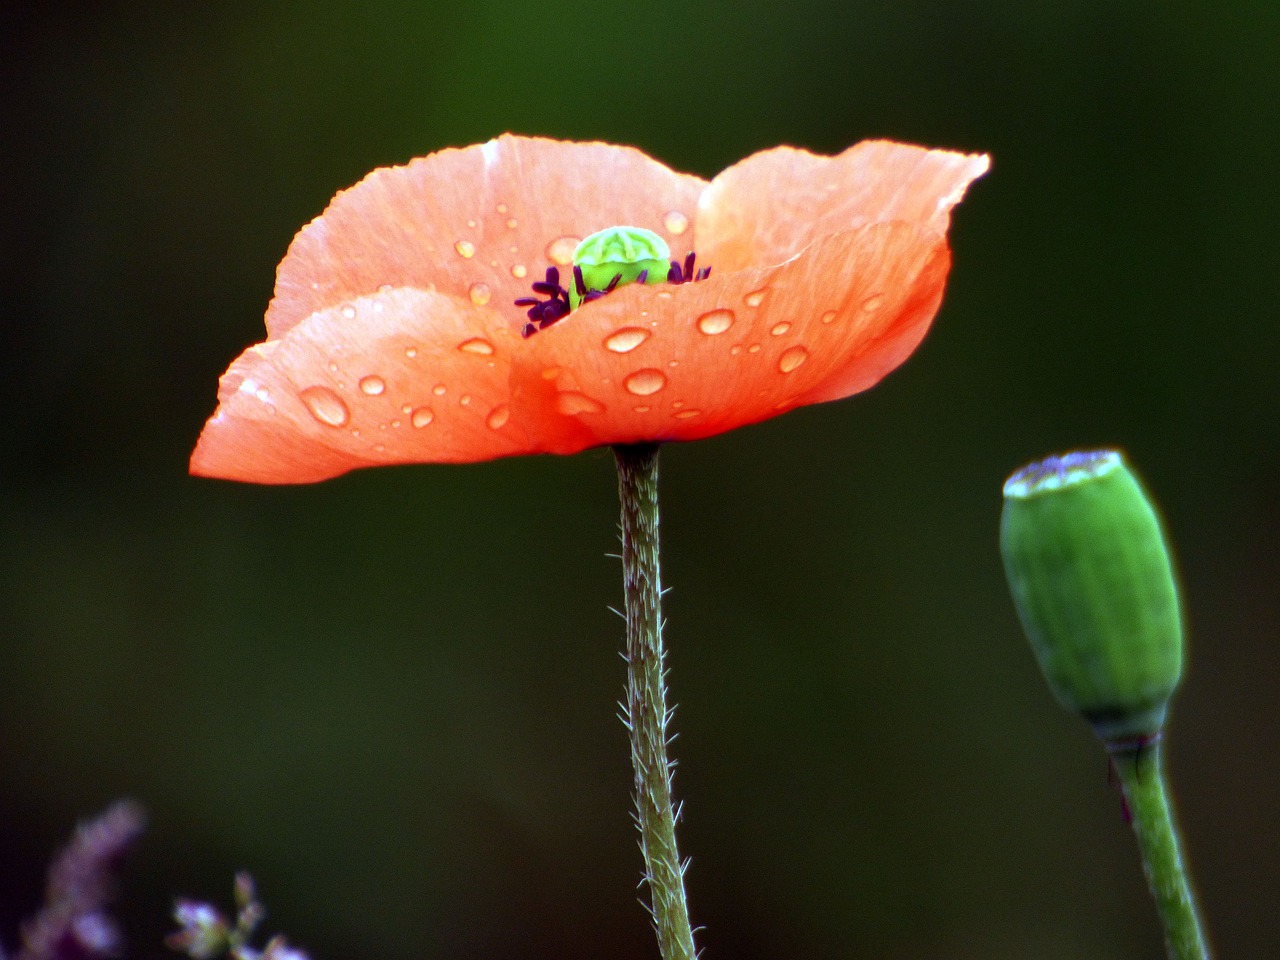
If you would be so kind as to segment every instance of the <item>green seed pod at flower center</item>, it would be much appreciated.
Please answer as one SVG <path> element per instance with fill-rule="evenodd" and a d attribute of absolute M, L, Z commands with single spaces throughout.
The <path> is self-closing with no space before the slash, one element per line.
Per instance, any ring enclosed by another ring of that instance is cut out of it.
<path fill-rule="evenodd" d="M 604 292 L 615 287 L 639 281 L 654 285 L 665 282 L 668 274 L 670 253 L 667 243 L 653 231 L 638 227 L 618 226 L 598 231 L 583 239 L 574 252 L 573 266 L 580 270 L 585 289 L 579 290 L 576 283 L 569 284 L 570 306 L 575 309 L 593 292 Z"/>
<path fill-rule="evenodd" d="M 1169 701 L 1180 680 L 1182 657 L 1181 613 L 1172 566 L 1155 510 L 1119 453 L 1105 449 L 1049 458 L 1019 470 L 1005 483 L 1000 548 L 1017 612 L 1048 682 L 1061 703 L 1090 721 L 1101 738 L 1110 741 L 1153 736 L 1161 730 Z"/>

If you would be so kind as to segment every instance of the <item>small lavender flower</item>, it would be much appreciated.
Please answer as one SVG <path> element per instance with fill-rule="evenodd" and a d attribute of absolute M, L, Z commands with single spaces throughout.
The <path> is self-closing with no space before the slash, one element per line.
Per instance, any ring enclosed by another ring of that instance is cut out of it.
<path fill-rule="evenodd" d="M 221 912 L 211 905 L 200 901 L 181 899 L 175 903 L 174 918 L 180 929 L 166 939 L 167 945 L 195 960 L 213 960 L 224 955 L 232 960 L 310 960 L 305 952 L 287 946 L 283 936 L 272 937 L 262 950 L 252 947 L 249 940 L 267 913 L 257 898 L 254 881 L 248 873 L 240 872 L 235 877 L 234 896 L 237 911 L 235 923 L 231 924 Z"/>
<path fill-rule="evenodd" d="M 124 800 L 116 803 L 96 819 L 80 824 L 72 840 L 53 862 L 49 872 L 44 906 L 22 929 L 23 948 L 15 960 L 104 960 L 119 954 L 121 941 L 118 928 L 104 907 L 113 898 L 115 876 L 126 854 L 143 832 L 145 817 L 141 807 L 132 801 Z"/>

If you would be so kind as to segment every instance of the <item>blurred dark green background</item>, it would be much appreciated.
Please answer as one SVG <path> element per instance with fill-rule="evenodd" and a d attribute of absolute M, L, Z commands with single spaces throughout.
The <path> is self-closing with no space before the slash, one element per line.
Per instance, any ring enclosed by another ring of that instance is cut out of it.
<path fill-rule="evenodd" d="M 126 876 L 125 918 L 133 957 L 159 957 L 170 897 L 182 893 L 228 901 L 233 870 L 253 869 L 278 929 L 321 959 L 650 958 L 657 954 L 637 897 L 625 737 L 613 714 L 621 689 L 620 636 L 614 476 L 608 454 L 371 471 L 312 487 L 270 489 L 188 479 L 185 464 L 227 362 L 261 334 L 276 264 L 296 230 L 372 167 L 511 131 L 634 143 L 673 166 L 705 175 L 780 141 L 832 152 L 870 135 L 992 153 L 995 163 L 954 219 L 955 270 L 937 326 L 916 355 L 874 392 L 664 453 L 665 558 L 690 893 L 707 958 L 1159 958 L 1163 950 L 1116 794 L 1088 730 L 1052 703 L 1014 619 L 995 549 L 1000 483 L 1019 463 L 1057 449 L 1105 443 L 1126 447 L 1164 507 L 1185 579 L 1192 659 L 1169 739 L 1171 769 L 1207 914 L 1222 957 L 1272 953 L 1280 882 L 1276 691 L 1280 673 L 1280 420 L 1276 373 L 1280 254 L 1280 4 L 1257 2 L 729 2 L 579 6 L 565 0 L 160 4 L 7 2 L 0 15 L 0 852 L 0 938 L 37 904 L 46 859 L 78 819 L 127 794 L 148 805 L 153 828 Z"/>

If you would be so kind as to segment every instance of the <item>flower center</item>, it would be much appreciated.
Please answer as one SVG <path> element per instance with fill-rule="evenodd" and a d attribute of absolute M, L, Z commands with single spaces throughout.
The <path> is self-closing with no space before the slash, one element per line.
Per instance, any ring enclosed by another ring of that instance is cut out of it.
<path fill-rule="evenodd" d="M 670 251 L 666 242 L 654 232 L 642 227 L 608 227 L 589 236 L 579 243 L 573 255 L 573 280 L 568 288 L 561 286 L 559 268 L 547 267 L 544 280 L 532 284 L 533 292 L 547 298 L 523 297 L 513 301 L 517 307 L 527 307 L 527 320 L 522 329 L 522 336 L 526 338 L 558 321 L 583 304 L 606 295 L 618 287 L 629 283 L 654 284 L 665 282 L 677 284 L 704 279 L 710 275 L 711 267 L 702 267 L 695 272 L 696 255 L 691 250 L 682 262 L 669 260 Z"/>

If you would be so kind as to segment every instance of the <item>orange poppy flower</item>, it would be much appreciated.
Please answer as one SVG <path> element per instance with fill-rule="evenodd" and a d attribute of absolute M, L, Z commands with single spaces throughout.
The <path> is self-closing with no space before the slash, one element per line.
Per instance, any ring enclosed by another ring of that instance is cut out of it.
<path fill-rule="evenodd" d="M 768 418 L 800 405 L 838 399 L 870 387 L 906 358 L 922 338 L 941 300 L 950 258 L 946 237 L 950 211 L 989 158 L 870 140 L 829 158 L 784 146 L 753 155 L 708 181 L 673 171 L 631 147 L 505 136 L 482 145 L 444 150 L 400 167 L 379 169 L 345 192 L 297 235 L 278 270 L 275 294 L 266 314 L 267 340 L 246 350 L 221 378 L 218 410 L 207 423 L 190 461 L 194 474 L 263 483 L 316 482 L 364 466 L 418 462 L 468 462 L 527 453 L 569 454 L 598 445 L 698 439 Z M 625 285 L 590 301 L 531 336 L 522 301 L 549 265 L 568 271 L 580 239 L 618 224 L 647 228 L 667 242 L 678 264 L 689 250 L 713 273 L 698 282 Z"/>

